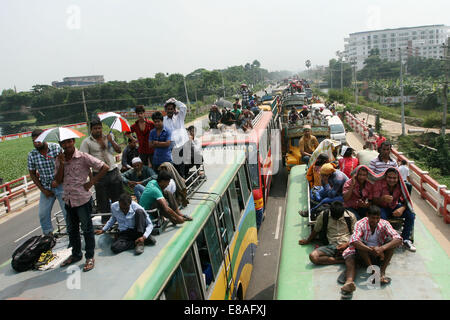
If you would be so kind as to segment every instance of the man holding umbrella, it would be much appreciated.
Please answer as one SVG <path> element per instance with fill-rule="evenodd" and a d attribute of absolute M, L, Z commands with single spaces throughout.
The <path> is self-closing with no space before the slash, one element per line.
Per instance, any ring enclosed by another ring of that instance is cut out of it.
<path fill-rule="evenodd" d="M 123 192 L 122 179 L 118 168 L 115 162 L 114 152 L 121 153 L 121 148 L 115 141 L 111 133 L 105 136 L 102 131 L 102 122 L 98 117 L 94 117 L 91 121 L 90 125 L 91 129 L 91 135 L 82 142 L 80 147 L 80 151 L 91 155 L 108 165 L 109 170 L 103 178 L 97 180 L 95 187 L 97 203 L 97 209 L 99 213 L 111 213 L 110 204 L 109 199 L 112 203 L 118 201 L 120 196 Z M 109 219 L 109 216 L 102 216 L 102 223 L 106 223 Z M 99 174 L 99 170 L 94 168 L 93 173 L 94 177 Z"/>
<path fill-rule="evenodd" d="M 55 162 L 57 157 L 62 151 L 61 147 L 57 144 L 37 141 L 36 140 L 44 131 L 41 129 L 35 129 L 31 135 L 34 147 L 35 147 L 28 155 L 27 163 L 30 176 L 34 183 L 41 191 L 39 206 L 39 218 L 42 231 L 45 235 L 49 235 L 53 233 L 53 228 L 51 218 L 51 213 L 55 200 L 57 199 L 59 203 L 67 225 L 66 212 L 62 197 L 63 191 L 62 185 L 52 189 L 51 183 L 54 179 L 55 173 Z"/>

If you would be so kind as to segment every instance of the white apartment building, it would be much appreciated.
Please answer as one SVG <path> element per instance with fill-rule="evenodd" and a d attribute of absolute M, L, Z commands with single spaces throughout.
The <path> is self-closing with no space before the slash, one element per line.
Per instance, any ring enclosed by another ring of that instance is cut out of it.
<path fill-rule="evenodd" d="M 445 53 L 442 45 L 450 34 L 450 27 L 442 25 L 433 25 L 380 30 L 352 33 L 348 37 L 344 39 L 345 45 L 344 58 L 348 61 L 356 61 L 358 71 L 363 68 L 365 59 L 369 56 L 371 49 L 379 48 L 380 54 L 380 58 L 398 62 L 401 51 L 403 61 L 409 56 L 417 56 L 438 59 Z"/>

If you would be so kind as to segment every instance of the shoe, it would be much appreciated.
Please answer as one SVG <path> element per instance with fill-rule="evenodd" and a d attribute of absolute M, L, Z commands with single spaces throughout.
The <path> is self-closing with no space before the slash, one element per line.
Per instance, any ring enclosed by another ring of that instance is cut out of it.
<path fill-rule="evenodd" d="M 47 251 L 42 253 L 37 262 L 35 263 L 35 267 L 37 268 L 44 265 L 48 264 L 50 262 L 55 259 L 55 257 L 52 252 L 53 251 L 49 250 Z"/>
<path fill-rule="evenodd" d="M 149 235 L 147 239 L 145 240 L 145 244 L 151 245 L 155 245 L 157 241 L 156 240 L 153 236 Z"/>
<path fill-rule="evenodd" d="M 299 212 L 300 216 L 304 217 L 308 217 L 308 210 L 300 210 Z"/>
<path fill-rule="evenodd" d="M 404 240 L 403 243 L 406 248 L 410 251 L 412 252 L 416 252 L 416 248 L 413 244 L 411 240 L 407 239 L 409 240 Z"/>
<path fill-rule="evenodd" d="M 144 251 L 144 243 L 142 242 L 140 242 L 136 245 L 135 250 L 135 254 L 138 255 L 142 254 Z"/>

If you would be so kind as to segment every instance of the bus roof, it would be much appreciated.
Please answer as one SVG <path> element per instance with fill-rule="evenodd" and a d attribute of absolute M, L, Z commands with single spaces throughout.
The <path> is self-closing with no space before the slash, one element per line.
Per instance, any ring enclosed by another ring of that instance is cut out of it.
<path fill-rule="evenodd" d="M 246 133 L 241 130 L 227 130 L 223 132 L 219 133 L 215 133 L 211 130 L 207 131 L 201 138 L 203 148 L 210 146 L 226 145 L 233 144 L 242 144 L 257 143 L 259 142 L 264 131 L 268 126 L 271 120 L 273 115 L 271 111 L 260 111 L 261 116 L 258 115 L 259 118 L 253 128 L 253 129 Z"/>
<path fill-rule="evenodd" d="M 311 231 L 308 225 L 308 219 L 303 218 L 298 214 L 299 210 L 306 209 L 308 198 L 305 165 L 300 165 L 292 168 L 289 178 L 286 205 L 286 212 L 275 295 L 276 299 L 286 300 L 319 299 L 340 299 L 340 285 L 336 282 L 340 272 L 344 269 L 343 265 L 315 266 L 309 261 L 310 245 L 300 246 L 298 240 L 307 238 Z M 450 259 L 446 253 L 421 221 L 417 215 L 414 230 L 414 238 L 417 243 L 417 252 L 413 253 L 398 247 L 387 270 L 387 275 L 392 277 L 392 284 L 376 289 L 370 289 L 366 282 L 369 276 L 364 270 L 357 270 L 355 282 L 357 289 L 353 294 L 353 300 L 365 300 L 446 299 L 450 299 Z"/>
<path fill-rule="evenodd" d="M 95 251 L 96 267 L 88 273 L 81 272 L 84 260 L 72 266 L 41 271 L 30 271 L 18 273 L 13 270 L 9 262 L 0 266 L 0 299 L 59 299 L 63 300 L 94 299 L 154 299 L 177 266 L 212 212 L 211 201 L 191 199 L 187 207 L 181 211 L 192 216 L 194 220 L 174 227 L 171 223 L 161 235 L 155 236 L 157 243 L 153 246 L 146 246 L 144 253 L 136 257 L 131 249 L 116 255 L 111 252 L 112 235 L 108 234 L 96 236 L 96 247 Z M 197 191 L 221 194 L 225 191 L 233 176 L 245 160 L 245 151 L 235 150 L 235 160 L 223 166 L 205 163 L 206 182 Z M 64 242 L 59 240 L 53 251 L 56 252 L 67 247 L 67 236 Z M 197 198 L 206 197 L 203 194 Z"/>

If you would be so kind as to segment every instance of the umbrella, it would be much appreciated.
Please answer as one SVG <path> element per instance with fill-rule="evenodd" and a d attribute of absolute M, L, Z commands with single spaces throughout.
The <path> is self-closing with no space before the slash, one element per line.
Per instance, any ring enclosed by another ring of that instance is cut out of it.
<path fill-rule="evenodd" d="M 130 126 L 126 119 L 123 118 L 123 117 L 116 113 L 112 112 L 106 112 L 108 113 L 99 114 L 100 121 L 104 123 L 112 129 L 119 130 L 117 131 L 124 132 L 129 132 L 131 131 Z"/>
<path fill-rule="evenodd" d="M 215 102 L 216 105 L 223 108 L 225 107 L 227 108 L 231 108 L 233 107 L 233 103 L 227 100 L 225 100 L 222 98 L 219 99 L 219 100 Z"/>
<path fill-rule="evenodd" d="M 63 127 L 58 127 L 56 128 L 47 129 L 37 137 L 35 141 L 39 142 L 56 141 L 60 142 L 68 139 L 77 138 L 84 136 L 86 136 L 84 134 L 74 129 Z"/>

